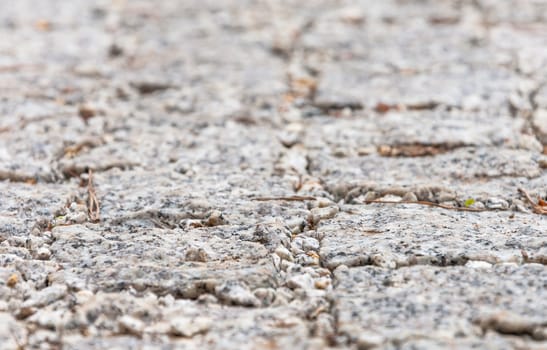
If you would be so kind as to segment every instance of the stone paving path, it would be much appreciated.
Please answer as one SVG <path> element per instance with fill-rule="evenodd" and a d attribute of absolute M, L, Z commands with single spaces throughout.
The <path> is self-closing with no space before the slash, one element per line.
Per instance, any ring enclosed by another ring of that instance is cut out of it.
<path fill-rule="evenodd" d="M 394 0 L 378 1 L 322 0 L 48 1 L 0 1 L 0 349 L 370 349 L 547 349 L 547 85 L 547 0 Z"/>

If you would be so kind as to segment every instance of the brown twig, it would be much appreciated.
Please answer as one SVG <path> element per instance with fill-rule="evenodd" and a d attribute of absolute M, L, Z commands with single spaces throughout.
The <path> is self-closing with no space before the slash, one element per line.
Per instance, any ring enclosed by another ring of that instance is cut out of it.
<path fill-rule="evenodd" d="M 532 205 L 533 209 L 534 212 L 539 214 L 546 215 L 547 215 L 547 207 L 540 204 L 533 201 L 531 197 L 527 191 L 522 188 L 519 187 L 518 190 L 520 192 L 524 195 L 528 202 Z"/>
<path fill-rule="evenodd" d="M 60 152 L 59 153 L 58 159 L 68 156 L 68 157 L 72 157 L 76 155 L 82 151 L 85 148 L 91 149 L 99 146 L 103 144 L 103 140 L 101 139 L 87 139 L 78 143 L 66 147 Z"/>
<path fill-rule="evenodd" d="M 462 207 L 449 206 L 432 202 L 426 201 L 409 201 L 405 200 L 399 201 L 372 200 L 368 200 L 361 203 L 366 204 L 374 203 L 389 204 L 414 204 L 423 205 L 442 208 L 444 209 L 462 211 L 478 212 L 487 211 L 488 209 Z"/>
<path fill-rule="evenodd" d="M 312 200 L 316 200 L 317 198 L 310 196 L 290 196 L 286 197 L 262 197 L 252 198 L 252 200 L 257 201 L 301 201 Z"/>
<path fill-rule="evenodd" d="M 91 169 L 89 169 L 88 174 L 88 199 L 87 203 L 88 209 L 88 213 L 89 217 L 92 222 L 96 222 L 100 221 L 100 208 L 98 198 L 97 200 L 95 189 L 93 183 L 93 173 Z"/>

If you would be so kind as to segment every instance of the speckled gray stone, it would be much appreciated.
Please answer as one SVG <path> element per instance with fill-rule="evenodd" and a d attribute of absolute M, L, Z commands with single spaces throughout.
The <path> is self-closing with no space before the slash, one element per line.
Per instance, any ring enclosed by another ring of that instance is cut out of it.
<path fill-rule="evenodd" d="M 540 349 L 545 348 L 547 221 L 538 203 L 547 199 L 547 50 L 547 3 L 543 0 L 502 1 L 366 0 L 197 1 L 21 0 L 0 3 L 0 342 L 0 349 L 28 348 L 273 349 L 439 349 Z"/>
<path fill-rule="evenodd" d="M 545 287 L 544 265 L 530 264 L 519 266 L 512 264 L 493 266 L 487 273 L 462 267 L 450 267 L 414 266 L 394 270 L 372 267 L 349 268 L 340 266 L 335 272 L 335 280 L 336 286 L 334 294 L 338 330 L 352 338 L 358 339 L 363 331 L 371 333 L 371 338 L 380 336 L 382 343 L 401 343 L 421 338 L 445 341 L 450 340 L 461 346 L 484 332 L 494 331 L 499 333 L 498 338 L 505 334 L 532 335 L 545 327 L 545 301 L 537 297 Z M 506 319 L 508 324 L 505 328 L 497 326 L 489 321 L 493 314 Z M 525 325 L 516 324 L 518 318 L 526 319 Z M 496 342 L 508 343 L 505 347 L 512 343 L 510 339 L 504 341 L 500 339 Z M 541 342 L 546 339 L 541 338 L 536 339 Z M 515 294 L 523 298 L 514 298 Z M 500 310 L 506 313 L 500 315 Z"/>

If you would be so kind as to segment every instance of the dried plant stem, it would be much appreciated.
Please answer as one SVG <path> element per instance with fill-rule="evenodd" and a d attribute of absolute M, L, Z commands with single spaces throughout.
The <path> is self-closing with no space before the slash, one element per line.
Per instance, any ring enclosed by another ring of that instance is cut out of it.
<path fill-rule="evenodd" d="M 312 200 L 316 200 L 317 198 L 310 196 L 289 196 L 285 197 L 260 197 L 254 198 L 251 200 L 258 201 L 301 201 Z"/>
<path fill-rule="evenodd" d="M 100 221 L 100 208 L 98 198 L 97 200 L 95 189 L 93 183 L 93 173 L 91 169 L 88 172 L 88 184 L 87 188 L 88 192 L 88 199 L 87 203 L 88 209 L 88 213 L 89 217 L 92 222 L 96 222 Z"/>
<path fill-rule="evenodd" d="M 533 209 L 534 212 L 539 214 L 546 215 L 547 215 L 547 207 L 539 204 L 532 200 L 532 199 L 528 192 L 522 188 L 518 188 L 518 191 L 522 193 L 525 197 L 528 202 L 532 205 Z"/>

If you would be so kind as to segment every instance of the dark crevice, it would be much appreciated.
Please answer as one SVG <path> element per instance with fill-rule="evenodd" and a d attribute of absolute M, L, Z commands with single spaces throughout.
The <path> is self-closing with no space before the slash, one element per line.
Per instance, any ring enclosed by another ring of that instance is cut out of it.
<path fill-rule="evenodd" d="M 134 82 L 130 84 L 134 88 L 142 95 L 153 94 L 151 93 L 160 92 L 169 89 L 174 88 L 174 86 L 170 84 L 163 83 L 149 82 Z"/>
<path fill-rule="evenodd" d="M 57 175 L 53 173 L 42 173 L 30 175 L 31 174 L 26 174 L 22 172 L 14 171 L 10 171 L 0 170 L 0 181 L 7 181 L 17 183 L 25 183 L 29 184 L 44 183 L 57 183 L 59 179 Z"/>
<path fill-rule="evenodd" d="M 386 145 L 381 145 L 376 148 L 380 156 L 387 157 L 418 157 L 433 156 L 446 153 L 452 151 L 462 148 L 469 147 L 469 145 L 458 143 L 433 143 L 429 144 L 423 143 L 400 143 L 402 144 Z"/>
<path fill-rule="evenodd" d="M 364 108 L 363 103 L 355 101 L 349 102 L 317 102 L 313 101 L 312 106 L 321 110 L 324 114 L 331 115 L 346 109 L 349 109 L 353 111 L 358 110 L 363 110 Z"/>
<path fill-rule="evenodd" d="M 364 254 L 357 255 L 351 259 L 342 259 L 337 262 L 322 261 L 321 265 L 333 272 L 339 266 L 344 265 L 350 268 L 355 267 L 374 266 L 380 268 L 390 268 L 397 269 L 418 266 L 447 267 L 464 266 L 470 261 L 485 262 L 493 265 L 505 263 L 501 261 L 497 262 L 486 259 L 471 258 L 465 255 L 457 256 L 448 256 L 444 254 L 436 255 L 410 255 L 407 260 L 403 262 L 393 262 L 393 267 L 388 267 L 386 262 L 378 258 L 379 254 L 373 255 Z M 541 255 L 540 256 L 528 258 L 524 258 L 518 265 L 537 264 L 547 265 L 547 258 Z M 347 256 L 343 253 L 338 256 Z"/>
<path fill-rule="evenodd" d="M 138 163 L 126 162 L 116 162 L 118 163 L 109 164 L 95 167 L 91 166 L 83 165 L 74 165 L 62 167 L 59 172 L 64 176 L 65 181 L 75 177 L 79 177 L 83 174 L 88 173 L 90 170 L 96 173 L 104 172 L 114 168 L 117 168 L 123 170 L 127 170 L 139 165 Z"/>

